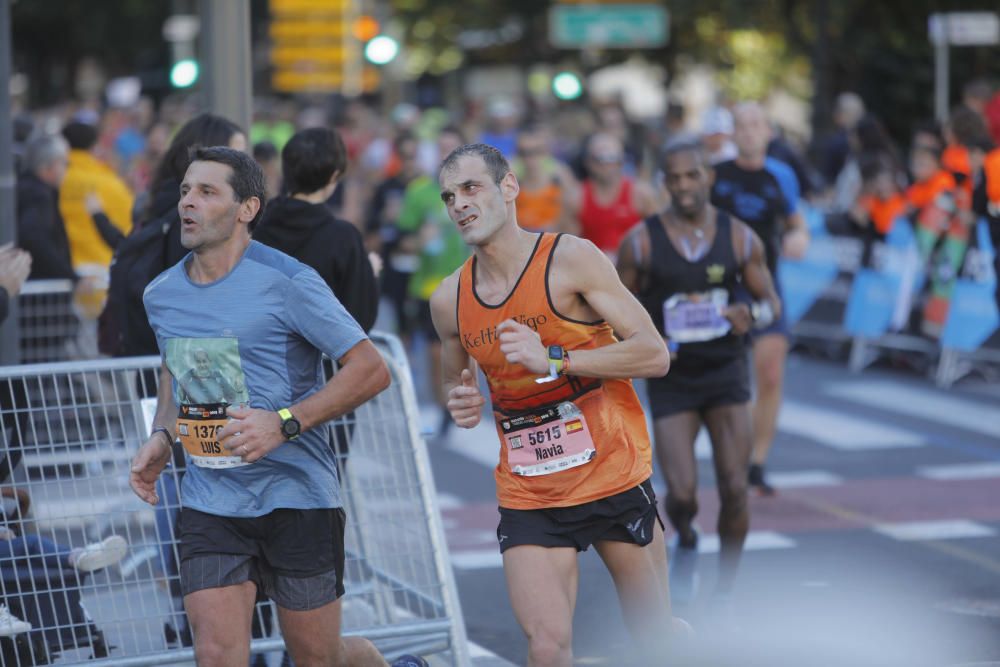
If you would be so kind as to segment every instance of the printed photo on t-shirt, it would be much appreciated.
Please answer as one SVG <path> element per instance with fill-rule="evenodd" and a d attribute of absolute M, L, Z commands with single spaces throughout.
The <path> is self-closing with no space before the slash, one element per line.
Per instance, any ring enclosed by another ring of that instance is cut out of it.
<path fill-rule="evenodd" d="M 247 404 L 249 399 L 240 359 L 237 338 L 175 338 L 167 341 L 166 350 L 166 363 L 177 383 L 177 399 L 179 403 L 188 405 L 203 404 Z"/>

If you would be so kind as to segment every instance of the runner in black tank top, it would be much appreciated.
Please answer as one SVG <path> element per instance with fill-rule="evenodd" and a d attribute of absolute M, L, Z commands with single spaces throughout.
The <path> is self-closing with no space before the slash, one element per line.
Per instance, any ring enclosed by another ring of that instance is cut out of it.
<path fill-rule="evenodd" d="M 647 380 L 650 406 L 654 419 L 655 451 L 668 487 L 666 510 L 677 535 L 670 564 L 671 594 L 679 605 L 694 599 L 698 533 L 692 527 L 697 508 L 697 468 L 694 452 L 695 438 L 703 423 L 711 435 L 720 504 L 718 529 L 721 545 L 720 569 L 716 591 L 719 607 L 732 611 L 730 594 L 748 527 L 747 474 L 752 440 L 745 335 L 751 327 L 767 326 L 781 309 L 767 265 L 763 242 L 746 225 L 709 205 L 709 175 L 700 145 L 680 142 L 666 147 L 663 158 L 666 186 L 671 196 L 671 206 L 659 216 L 649 218 L 630 232 L 619 251 L 619 272 L 624 283 L 637 294 L 670 346 L 674 357 L 667 377 Z M 750 305 L 733 297 L 740 282 L 756 301 Z"/>

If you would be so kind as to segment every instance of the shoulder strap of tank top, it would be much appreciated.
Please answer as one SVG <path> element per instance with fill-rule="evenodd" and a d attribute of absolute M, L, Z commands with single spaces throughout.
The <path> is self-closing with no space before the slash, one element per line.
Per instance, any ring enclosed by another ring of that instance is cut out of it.
<path fill-rule="evenodd" d="M 672 245 L 659 215 L 655 215 L 645 218 L 643 221 L 647 229 L 650 241 L 650 262 L 655 257 L 660 256 L 663 252 L 667 252 L 672 249 Z"/>

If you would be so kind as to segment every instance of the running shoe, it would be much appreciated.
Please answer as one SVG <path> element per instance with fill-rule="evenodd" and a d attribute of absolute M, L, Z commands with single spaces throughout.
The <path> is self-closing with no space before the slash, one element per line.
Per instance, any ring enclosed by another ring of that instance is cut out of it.
<path fill-rule="evenodd" d="M 776 489 L 766 482 L 764 466 L 759 464 L 751 464 L 749 469 L 748 480 L 750 487 L 757 491 L 758 495 L 763 496 L 773 496 L 777 494 Z"/>
<path fill-rule="evenodd" d="M 0 637 L 10 637 L 19 634 L 25 633 L 31 630 L 33 626 L 29 623 L 20 619 L 12 614 L 5 604 L 0 604 Z"/>
<path fill-rule="evenodd" d="M 695 531 L 696 538 L 692 547 L 680 546 L 679 535 L 675 535 L 670 546 L 669 563 L 669 576 L 670 594 L 672 602 L 678 605 L 690 605 L 698 594 L 699 578 L 697 567 L 698 561 L 697 532 Z"/>
<path fill-rule="evenodd" d="M 392 663 L 390 667 L 429 667 L 429 663 L 421 657 L 409 654 L 407 654 L 400 657 Z"/>
<path fill-rule="evenodd" d="M 127 553 L 128 543 L 122 536 L 112 535 L 100 542 L 87 545 L 77 555 L 73 566 L 80 572 L 90 572 L 105 568 L 122 560 Z"/>

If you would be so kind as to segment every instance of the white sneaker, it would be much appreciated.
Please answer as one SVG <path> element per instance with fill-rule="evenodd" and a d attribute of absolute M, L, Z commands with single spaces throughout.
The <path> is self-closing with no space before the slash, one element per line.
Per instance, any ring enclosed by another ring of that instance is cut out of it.
<path fill-rule="evenodd" d="M 89 544 L 77 555 L 73 566 L 80 572 L 90 572 L 105 568 L 122 560 L 127 553 L 128 543 L 122 536 L 112 535 L 101 542 Z"/>
<path fill-rule="evenodd" d="M 8 637 L 27 632 L 32 629 L 32 624 L 22 620 L 11 614 L 9 610 L 5 604 L 0 604 L 0 637 Z"/>

